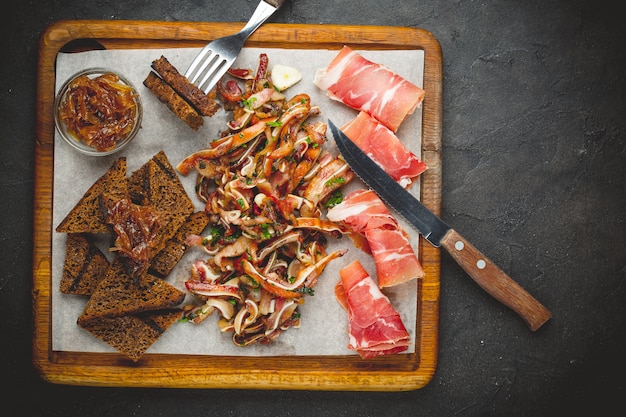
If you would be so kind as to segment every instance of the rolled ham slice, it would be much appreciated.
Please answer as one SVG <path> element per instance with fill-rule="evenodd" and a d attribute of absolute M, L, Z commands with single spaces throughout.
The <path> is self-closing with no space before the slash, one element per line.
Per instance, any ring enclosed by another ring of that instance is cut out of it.
<path fill-rule="evenodd" d="M 379 288 L 389 287 L 401 284 L 411 280 L 424 277 L 425 273 L 410 243 L 408 234 L 399 224 L 379 197 L 372 190 L 358 189 L 346 195 L 341 203 L 328 210 L 327 218 L 332 221 L 342 223 L 355 232 L 363 234 L 368 242 L 376 267 L 377 282 Z"/>
<path fill-rule="evenodd" d="M 425 94 L 424 90 L 380 64 L 369 61 L 348 46 L 344 46 L 325 69 L 319 69 L 315 74 L 314 83 L 331 98 L 337 100 L 354 109 L 364 111 L 394 132 L 398 129 L 405 117 L 413 112 L 423 101 Z"/>
<path fill-rule="evenodd" d="M 366 113 L 362 111 L 356 117 L 344 125 L 341 129 L 360 149 L 376 162 L 395 180 L 401 185 L 406 188 L 413 184 L 416 178 L 427 169 L 426 164 L 407 148 L 391 130 Z"/>
<path fill-rule="evenodd" d="M 367 272 L 357 260 L 340 270 L 340 280 L 335 287 L 336 298 L 348 313 L 349 349 L 354 350 L 364 359 L 403 352 L 408 349 L 410 337 L 399 315 L 388 298 L 381 291 Z"/>

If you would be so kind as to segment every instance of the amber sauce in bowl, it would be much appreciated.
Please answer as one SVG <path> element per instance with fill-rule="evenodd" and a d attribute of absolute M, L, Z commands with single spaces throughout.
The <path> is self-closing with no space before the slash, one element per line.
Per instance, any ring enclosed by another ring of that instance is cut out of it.
<path fill-rule="evenodd" d="M 94 68 L 82 71 L 69 78 L 60 89 L 55 99 L 55 122 L 57 130 L 66 142 L 75 149 L 85 154 L 95 156 L 108 155 L 118 151 L 128 144 L 135 137 L 141 126 L 142 108 L 139 94 L 131 82 L 122 75 L 112 70 L 100 68 Z"/>

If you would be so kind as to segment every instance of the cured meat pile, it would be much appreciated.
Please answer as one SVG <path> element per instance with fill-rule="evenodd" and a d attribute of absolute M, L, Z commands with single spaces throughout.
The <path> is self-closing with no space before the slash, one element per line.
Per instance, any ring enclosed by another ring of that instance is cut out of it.
<path fill-rule="evenodd" d="M 409 242 L 409 236 L 406 231 L 402 229 L 380 198 L 372 190 L 358 189 L 344 197 L 343 201 L 328 211 L 327 216 L 329 220 L 345 224 L 354 231 L 363 234 L 369 244 L 376 266 L 378 284 L 380 288 L 395 286 L 424 276 L 424 272 Z"/>
<path fill-rule="evenodd" d="M 424 101 L 425 91 L 401 77 L 382 65 L 368 60 L 349 47 L 344 46 L 326 68 L 317 70 L 314 82 L 320 89 L 324 90 L 331 99 L 340 101 L 347 106 L 360 111 L 358 115 L 342 127 L 342 131 L 362 150 L 376 162 L 393 178 L 406 188 L 410 187 L 419 175 L 427 169 L 426 165 L 402 143 L 395 133 L 408 115 L 413 113 Z"/>
<path fill-rule="evenodd" d="M 341 129 L 355 144 L 376 162 L 395 180 L 406 188 L 410 186 L 418 176 L 428 168 L 413 152 L 409 151 L 393 132 L 384 125 L 379 123 L 365 112 L 361 111 L 356 117 L 344 125 Z"/>
<path fill-rule="evenodd" d="M 380 64 L 369 61 L 348 46 L 344 46 L 327 67 L 317 72 L 314 82 L 321 90 L 326 90 L 329 97 L 340 101 L 352 108 L 366 112 L 395 133 L 407 115 L 411 114 L 423 101 L 425 94 L 424 90 L 396 74 L 392 71 Z"/>
<path fill-rule="evenodd" d="M 409 335 L 398 313 L 394 308 L 389 300 L 380 290 L 373 279 L 357 260 L 340 270 L 340 279 L 335 288 L 335 293 L 338 300 L 347 312 L 349 320 L 349 348 L 355 350 L 364 359 L 401 352 L 407 350 L 410 340 Z"/>
<path fill-rule="evenodd" d="M 351 264 L 340 271 L 341 279 L 336 288 L 336 297 L 348 313 L 350 348 L 355 350 L 363 359 L 405 351 L 408 347 L 409 337 L 399 315 L 381 289 L 398 285 L 424 277 L 425 273 L 410 243 L 408 234 L 400 225 L 377 195 L 372 190 L 358 189 L 345 196 L 342 202 L 327 211 L 327 219 L 344 225 L 354 232 L 364 236 L 375 262 L 376 282 L 358 262 Z M 331 97 L 360 112 L 355 118 L 343 125 L 342 130 L 354 143 L 377 163 L 395 180 L 407 189 L 427 168 L 417 155 L 410 151 L 395 134 L 404 119 L 422 103 L 425 93 L 421 88 L 409 82 L 382 65 L 369 61 L 345 45 L 326 68 L 317 71 L 314 83 Z"/>

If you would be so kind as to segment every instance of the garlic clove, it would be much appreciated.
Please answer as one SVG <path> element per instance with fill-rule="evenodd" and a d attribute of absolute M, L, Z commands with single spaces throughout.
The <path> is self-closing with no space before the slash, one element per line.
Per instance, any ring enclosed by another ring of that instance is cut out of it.
<path fill-rule="evenodd" d="M 302 76 L 300 72 L 296 69 L 285 65 L 277 64 L 272 68 L 271 75 L 271 80 L 274 86 L 280 91 L 282 91 L 294 85 L 301 80 Z"/>

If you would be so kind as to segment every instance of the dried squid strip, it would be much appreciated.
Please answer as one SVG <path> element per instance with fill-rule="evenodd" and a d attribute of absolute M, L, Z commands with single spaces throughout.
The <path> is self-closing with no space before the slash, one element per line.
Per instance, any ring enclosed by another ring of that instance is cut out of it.
<path fill-rule="evenodd" d="M 196 152 L 188 156 L 179 163 L 176 168 L 182 175 L 186 175 L 193 171 L 197 167 L 201 168 L 201 164 L 205 161 L 211 160 L 218 158 L 235 149 L 251 141 L 265 131 L 266 126 L 276 121 L 277 117 L 272 117 L 260 121 L 238 133 L 234 133 L 226 137 L 213 142 L 211 147 Z"/>

